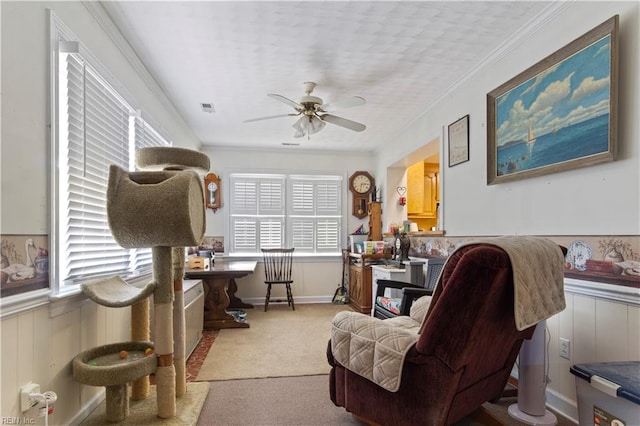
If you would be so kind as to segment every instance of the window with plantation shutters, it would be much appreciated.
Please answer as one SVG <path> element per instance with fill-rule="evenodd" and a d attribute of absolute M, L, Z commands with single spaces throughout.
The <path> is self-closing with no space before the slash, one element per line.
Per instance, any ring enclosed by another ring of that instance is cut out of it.
<path fill-rule="evenodd" d="M 128 277 L 150 269 L 151 260 L 150 249 L 124 249 L 114 240 L 109 227 L 106 209 L 106 197 L 110 165 L 117 165 L 126 170 L 132 170 L 134 149 L 141 147 L 170 145 L 167 141 L 151 128 L 139 115 L 135 117 L 133 107 L 112 86 L 93 64 L 91 55 L 81 54 L 78 48 L 80 43 L 61 41 L 57 62 L 58 66 L 54 73 L 57 83 L 57 132 L 54 142 L 59 166 L 53 168 L 55 187 L 57 194 L 54 216 L 54 253 L 55 258 L 53 275 L 58 293 L 66 292 L 81 282 L 104 276 L 117 274 Z"/>
<path fill-rule="evenodd" d="M 339 253 L 341 246 L 341 190 L 342 178 L 333 176 L 291 175 L 289 179 L 289 190 L 291 198 L 288 214 L 288 233 L 297 252 L 304 253 Z"/>
<path fill-rule="evenodd" d="M 230 218 L 231 252 L 237 254 L 255 254 L 260 252 L 260 248 L 271 248 L 282 247 L 284 243 L 285 203 L 285 175 L 231 174 L 230 179 Z"/>
<path fill-rule="evenodd" d="M 336 176 L 254 174 L 231 173 L 230 178 L 230 254 L 240 255 L 259 254 L 261 248 L 296 247 L 296 253 L 314 253 L 339 254 L 341 246 L 341 225 L 342 216 L 341 195 L 342 177 Z"/>

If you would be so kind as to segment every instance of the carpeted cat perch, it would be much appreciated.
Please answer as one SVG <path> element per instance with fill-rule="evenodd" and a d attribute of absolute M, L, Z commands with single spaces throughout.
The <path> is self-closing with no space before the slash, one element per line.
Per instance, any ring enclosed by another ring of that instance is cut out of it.
<path fill-rule="evenodd" d="M 168 418 L 176 415 L 176 398 L 186 393 L 184 300 L 182 278 L 184 271 L 184 246 L 198 246 L 203 238 L 206 225 L 203 189 L 200 179 L 195 170 L 205 172 L 210 168 L 208 156 L 195 151 L 178 148 L 154 147 L 138 150 L 136 158 L 137 166 L 145 171 L 129 172 L 111 165 L 107 195 L 107 209 L 109 224 L 115 240 L 124 248 L 136 248 L 151 247 L 153 255 L 153 281 L 142 288 L 133 287 L 120 279 L 111 278 L 82 286 L 84 291 L 94 302 L 107 306 L 132 306 L 132 340 L 149 340 L 149 307 L 148 296 L 153 293 L 155 317 L 155 353 L 157 357 L 157 366 L 155 370 L 158 417 Z M 144 399 L 148 394 L 148 382 L 135 377 L 133 399 Z M 74 367 L 74 378 L 83 383 L 96 384 L 81 375 L 90 373 L 92 369 L 78 368 L 78 378 Z M 110 416 L 107 412 L 107 417 L 112 421 L 122 420 L 122 413 Z"/>

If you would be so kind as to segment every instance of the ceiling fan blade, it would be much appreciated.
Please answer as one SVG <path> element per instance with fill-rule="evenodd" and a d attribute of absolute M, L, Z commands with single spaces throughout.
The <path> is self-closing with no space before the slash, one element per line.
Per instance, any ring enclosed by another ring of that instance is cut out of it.
<path fill-rule="evenodd" d="M 279 101 L 284 103 L 292 107 L 297 110 L 299 110 L 303 108 L 300 104 L 296 102 L 281 95 L 275 94 L 268 94 L 268 96 Z"/>
<path fill-rule="evenodd" d="M 256 118 L 244 120 L 245 123 L 258 121 L 276 118 L 294 116 L 300 115 L 296 113 L 291 113 L 289 114 L 282 114 L 270 116 L 268 116 Z"/>
<path fill-rule="evenodd" d="M 322 110 L 327 111 L 331 109 L 341 109 L 354 107 L 363 105 L 367 102 L 364 98 L 357 96 L 347 98 L 339 99 L 335 101 L 322 105 Z"/>
<path fill-rule="evenodd" d="M 365 125 L 354 121 L 343 118 L 329 114 L 324 114 L 319 116 L 323 121 L 349 129 L 358 132 L 364 131 L 367 127 Z"/>

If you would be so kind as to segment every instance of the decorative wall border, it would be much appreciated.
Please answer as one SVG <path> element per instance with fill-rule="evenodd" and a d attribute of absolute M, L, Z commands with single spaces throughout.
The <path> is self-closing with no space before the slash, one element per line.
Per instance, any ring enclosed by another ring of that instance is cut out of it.
<path fill-rule="evenodd" d="M 584 236 L 543 236 L 568 249 L 565 266 L 565 278 L 574 280 L 572 282 L 591 282 L 597 289 L 607 285 L 615 285 L 640 289 L 640 236 L 634 235 L 586 235 Z M 410 236 L 411 242 L 410 256 L 418 257 L 439 256 L 447 256 L 463 243 L 484 238 L 491 236 L 466 236 L 456 237 L 434 236 Z M 586 291 L 593 291 L 583 286 L 573 288 L 582 288 Z M 387 238 L 388 243 L 392 245 L 393 239 Z"/>

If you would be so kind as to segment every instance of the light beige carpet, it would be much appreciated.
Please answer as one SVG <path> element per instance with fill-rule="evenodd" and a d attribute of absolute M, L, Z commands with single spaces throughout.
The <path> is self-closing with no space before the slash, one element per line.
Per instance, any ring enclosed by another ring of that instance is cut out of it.
<path fill-rule="evenodd" d="M 326 348 L 330 337 L 331 321 L 337 312 L 351 309 L 348 305 L 328 304 L 297 304 L 293 312 L 286 304 L 270 305 L 269 310 L 265 313 L 262 306 L 245 310 L 250 327 L 246 329 L 224 329 L 219 332 L 197 376 L 197 381 L 206 381 L 328 374 L 330 369 L 326 359 Z"/>
<path fill-rule="evenodd" d="M 191 382 L 187 384 L 187 392 L 181 397 L 177 399 L 177 413 L 175 417 L 167 419 L 162 419 L 157 416 L 157 409 L 156 386 L 150 386 L 150 396 L 142 401 L 130 401 L 129 411 L 130 413 L 128 418 L 116 424 L 125 426 L 150 425 L 175 426 L 189 426 L 196 425 L 201 411 L 209 391 L 210 383 L 206 382 L 199 383 Z M 81 426 L 93 426 L 113 424 L 106 421 L 106 401 L 103 401 L 91 414 L 90 416 L 81 423 Z"/>

